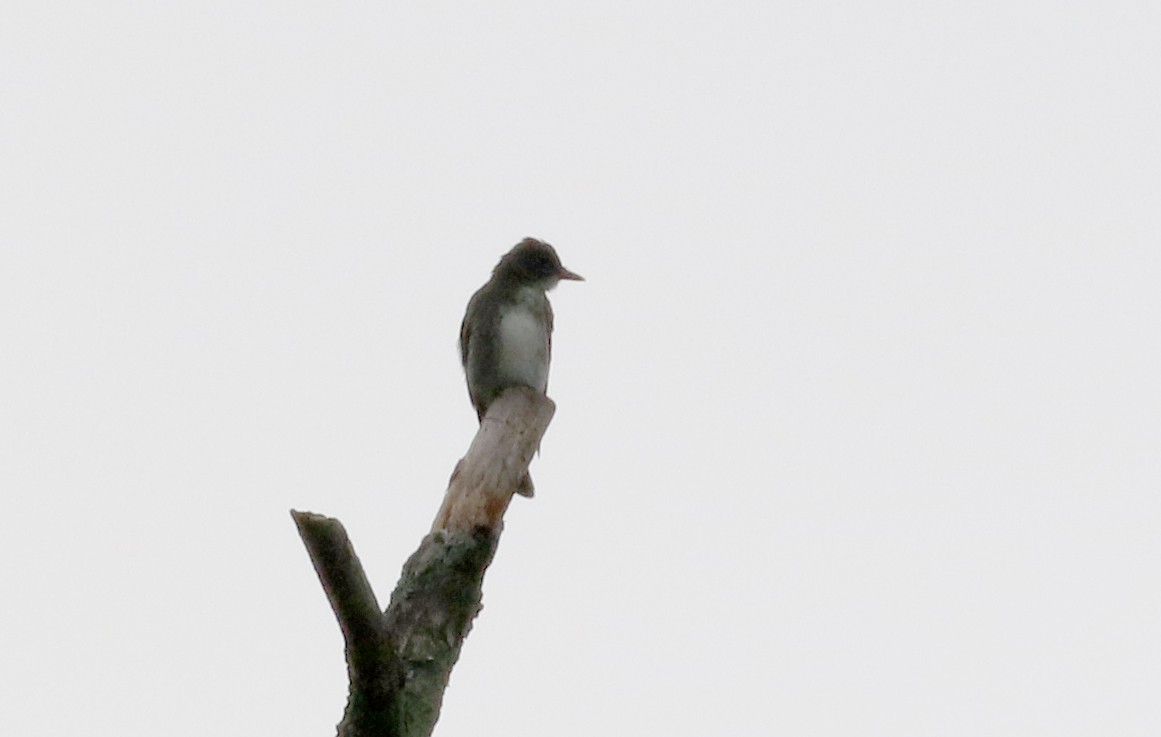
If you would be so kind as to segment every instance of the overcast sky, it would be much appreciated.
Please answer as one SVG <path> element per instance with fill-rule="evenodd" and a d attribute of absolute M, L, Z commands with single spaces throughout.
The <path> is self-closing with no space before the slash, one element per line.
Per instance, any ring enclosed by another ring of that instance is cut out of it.
<path fill-rule="evenodd" d="M 287 510 L 327 513 L 344 521 L 383 602 L 435 514 L 449 474 L 476 430 L 455 346 L 464 305 L 503 253 L 525 235 L 549 240 L 584 281 L 553 292 L 557 326 L 550 392 L 559 410 L 532 469 L 538 497 L 514 500 L 475 625 L 452 677 L 437 735 L 1155 736 L 1161 732 L 1161 8 L 1154 2 L 288 3 L 9 2 L 0 17 L 0 359 L 0 735 L 332 735 L 347 696 L 341 637 Z"/>

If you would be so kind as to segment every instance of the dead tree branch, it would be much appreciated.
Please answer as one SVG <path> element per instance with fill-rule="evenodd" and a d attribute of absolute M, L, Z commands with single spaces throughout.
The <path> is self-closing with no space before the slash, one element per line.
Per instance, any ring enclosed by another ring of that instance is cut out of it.
<path fill-rule="evenodd" d="M 481 608 L 483 576 L 496 551 L 505 512 L 556 410 L 551 400 L 531 390 L 511 389 L 492 403 L 466 455 L 457 466 L 431 531 L 407 562 L 385 613 L 381 609 L 340 521 L 308 512 L 291 512 L 344 636 L 350 686 L 348 705 L 338 729 L 338 737 L 428 737 L 434 728 L 448 680 L 472 621 Z"/>

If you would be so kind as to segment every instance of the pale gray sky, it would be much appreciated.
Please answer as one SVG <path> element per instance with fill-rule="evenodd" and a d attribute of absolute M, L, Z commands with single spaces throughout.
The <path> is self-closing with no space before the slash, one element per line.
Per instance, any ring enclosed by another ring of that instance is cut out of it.
<path fill-rule="evenodd" d="M 461 310 L 502 253 L 527 234 L 548 240 L 587 282 L 560 286 L 551 392 L 559 408 L 534 467 L 538 498 L 515 500 L 437 735 L 1149 735 L 1161 734 L 1161 94 L 1161 6 L 1147 2 L 794 3 L 11 3 L 0 20 L 0 451 L 1 735 L 333 735 L 347 687 L 339 632 L 286 510 L 294 506 L 343 519 L 383 600 L 435 513 L 448 475 L 476 429 L 455 351 Z"/>

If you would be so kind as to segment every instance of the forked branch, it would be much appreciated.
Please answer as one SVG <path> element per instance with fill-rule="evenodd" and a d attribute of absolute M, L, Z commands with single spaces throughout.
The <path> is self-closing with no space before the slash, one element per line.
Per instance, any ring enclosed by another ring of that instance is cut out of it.
<path fill-rule="evenodd" d="M 465 457 L 457 465 L 432 529 L 406 564 L 386 611 L 382 611 L 340 521 L 313 513 L 292 511 L 293 517 L 343 633 L 350 684 L 348 704 L 338 731 L 339 737 L 428 737 L 435 726 L 450 673 L 481 604 L 483 576 L 495 553 L 505 513 L 552 418 L 556 406 L 547 397 L 532 390 L 512 388 L 492 403 Z"/>

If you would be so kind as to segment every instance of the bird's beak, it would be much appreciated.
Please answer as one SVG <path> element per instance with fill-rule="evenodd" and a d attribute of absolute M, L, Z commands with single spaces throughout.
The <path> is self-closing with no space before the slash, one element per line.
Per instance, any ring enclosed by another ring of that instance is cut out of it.
<path fill-rule="evenodd" d="M 558 273 L 559 278 L 563 280 L 586 281 L 583 277 L 562 267 Z"/>

